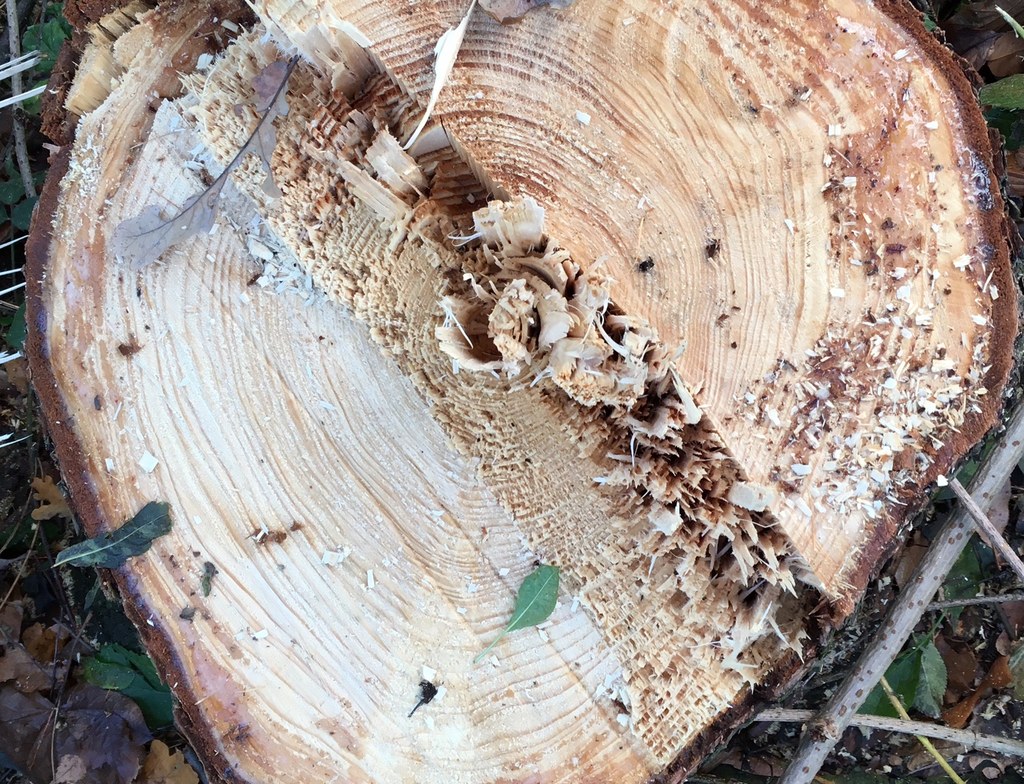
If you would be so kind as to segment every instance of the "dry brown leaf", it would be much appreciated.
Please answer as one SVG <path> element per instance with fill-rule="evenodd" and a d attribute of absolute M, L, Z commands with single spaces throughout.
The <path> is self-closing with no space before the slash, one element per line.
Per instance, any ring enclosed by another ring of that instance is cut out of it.
<path fill-rule="evenodd" d="M 3 654 L 0 658 L 0 683 L 9 684 L 19 691 L 27 694 L 47 689 L 51 686 L 52 679 L 50 674 L 20 643 L 12 642 L 0 645 Z"/>
<path fill-rule="evenodd" d="M 49 673 L 39 664 L 19 641 L 22 635 L 21 629 L 23 610 L 21 602 L 9 602 L 0 615 L 0 684 L 8 684 L 20 692 L 27 694 L 49 688 L 51 681 Z"/>
<path fill-rule="evenodd" d="M 58 715 L 55 704 L 39 693 L 24 694 L 10 686 L 0 684 L 0 745 L 10 762 L 22 770 L 31 781 L 71 784 L 127 784 L 134 781 L 140 769 L 145 746 L 150 737 L 139 707 L 125 696 L 86 684 L 70 688 L 60 709 L 55 739 L 53 736 L 54 717 Z"/>
<path fill-rule="evenodd" d="M 942 713 L 942 719 L 948 726 L 958 729 L 964 728 L 968 723 L 975 709 L 988 690 L 1006 687 L 1014 681 L 1009 666 L 1009 657 L 1003 655 L 995 661 L 985 677 L 974 692 L 963 700 Z"/>
<path fill-rule="evenodd" d="M 975 0 L 975 2 L 962 3 L 958 11 L 950 17 L 949 24 L 955 26 L 961 26 L 973 29 L 1001 30 L 1007 27 L 1006 21 L 996 9 L 1001 8 L 1015 18 L 1024 14 L 1024 0 Z"/>
<path fill-rule="evenodd" d="M 68 754 L 61 758 L 53 779 L 53 784 L 79 784 L 85 780 L 88 772 L 86 768 L 85 761 L 79 756 L 72 754 Z"/>
<path fill-rule="evenodd" d="M 4 364 L 3 369 L 8 381 L 22 394 L 28 394 L 30 385 L 27 361 L 23 358 L 13 359 Z"/>
<path fill-rule="evenodd" d="M 66 629 L 58 624 L 46 628 L 40 623 L 36 623 L 23 630 L 21 642 L 32 657 L 37 661 L 45 665 L 50 664 L 53 660 L 55 655 L 64 644 L 70 640 L 70 635 Z"/>
<path fill-rule="evenodd" d="M 151 746 L 136 784 L 198 784 L 199 779 L 197 773 L 185 760 L 181 751 L 170 752 L 169 746 L 159 740 L 154 740 Z"/>
<path fill-rule="evenodd" d="M 46 521 L 58 516 L 68 520 L 72 520 L 72 513 L 63 492 L 54 482 L 53 478 L 49 476 L 34 478 L 31 483 L 34 499 L 40 502 L 39 506 L 31 512 L 32 519 L 38 521 Z"/>
<path fill-rule="evenodd" d="M 230 183 L 230 175 L 250 153 L 257 155 L 266 171 L 263 189 L 272 198 L 281 195 L 272 178 L 271 157 L 276 144 L 275 118 L 287 114 L 286 85 L 297 62 L 297 56 L 288 61 L 276 61 L 264 68 L 254 79 L 253 85 L 257 100 L 255 108 L 258 119 L 255 129 L 244 145 L 209 187 L 188 199 L 176 215 L 166 218 L 158 205 L 148 205 L 136 216 L 120 223 L 114 231 L 111 241 L 112 253 L 134 269 L 138 269 L 157 260 L 167 250 L 192 236 L 210 231 L 214 225 L 219 197 Z M 240 112 L 245 109 L 239 105 L 236 110 Z"/>

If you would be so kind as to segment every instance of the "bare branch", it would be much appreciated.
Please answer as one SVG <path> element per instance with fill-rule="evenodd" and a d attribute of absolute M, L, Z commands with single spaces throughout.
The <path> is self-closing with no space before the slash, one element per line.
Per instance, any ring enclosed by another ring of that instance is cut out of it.
<path fill-rule="evenodd" d="M 890 610 L 881 628 L 849 674 L 817 717 L 808 724 L 796 754 L 780 780 L 780 784 L 810 784 L 836 742 L 855 717 L 867 696 L 882 677 L 899 652 L 926 608 L 969 540 L 974 527 L 969 513 L 962 508 L 949 516 L 934 539 L 911 579 Z M 984 500 L 995 494 L 1024 454 L 1024 406 L 1017 409 L 1009 419 L 1004 437 L 982 465 L 972 486 L 972 493 Z"/>
<path fill-rule="evenodd" d="M 900 719 L 864 714 L 855 714 L 851 722 L 853 726 L 932 738 L 938 740 L 958 743 L 970 749 L 1011 756 L 1024 757 L 1024 741 L 979 733 L 968 730 L 960 730 L 927 722 Z M 807 722 L 813 719 L 817 713 L 810 710 L 792 710 L 776 708 L 771 708 L 763 711 L 755 717 L 754 721 L 765 722 Z"/>
<path fill-rule="evenodd" d="M 978 597 L 935 602 L 930 603 L 926 609 L 928 611 L 933 611 L 959 607 L 974 606 L 988 604 L 998 604 L 1012 602 L 1024 602 L 1024 593 L 1015 593 L 992 596 L 984 596 Z"/>
<path fill-rule="evenodd" d="M 993 549 L 997 550 L 1022 581 L 1024 581 L 1024 562 L 1006 541 L 995 527 L 988 517 L 963 486 L 957 478 L 950 482 L 950 487 L 964 506 L 978 528 L 984 535 Z"/>

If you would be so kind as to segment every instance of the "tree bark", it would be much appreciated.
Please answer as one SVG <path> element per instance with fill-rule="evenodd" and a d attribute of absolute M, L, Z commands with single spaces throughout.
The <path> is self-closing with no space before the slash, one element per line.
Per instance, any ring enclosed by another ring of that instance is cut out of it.
<path fill-rule="evenodd" d="M 798 672 L 827 630 L 850 612 L 908 514 L 997 419 L 1017 325 L 1005 219 L 984 122 L 963 69 L 903 2 L 675 3 L 579 0 L 568 9 L 537 8 L 510 26 L 473 11 L 453 69 L 421 137 L 403 152 L 435 86 L 435 46 L 469 4 L 329 1 L 255 2 L 258 21 L 227 0 L 116 10 L 92 26 L 75 80 L 60 91 L 73 128 L 46 184 L 30 247 L 30 354 L 34 378 L 76 510 L 92 534 L 115 527 L 152 499 L 171 503 L 175 529 L 116 576 L 206 762 L 218 777 L 257 781 L 679 781 L 717 742 Z M 472 660 L 508 621 L 519 586 L 538 560 L 561 568 L 561 601 L 544 626 L 512 632 L 481 665 Z M 247 154 L 210 211 L 182 211 L 258 133 L 269 166 Z M 139 217 L 158 213 L 156 233 L 187 228 L 169 248 L 138 235 Z M 287 114 L 265 89 L 293 53 L 301 55 L 283 93 Z M 443 688 L 411 717 L 423 679 Z M 208 596 L 201 587 L 207 562 L 218 569 Z"/>

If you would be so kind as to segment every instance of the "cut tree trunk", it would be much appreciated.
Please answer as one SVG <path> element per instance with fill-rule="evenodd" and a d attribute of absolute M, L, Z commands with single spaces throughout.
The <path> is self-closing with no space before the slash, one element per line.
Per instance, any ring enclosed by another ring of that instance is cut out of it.
<path fill-rule="evenodd" d="M 484 782 L 677 781 L 760 702 L 792 679 L 828 630 L 850 612 L 908 514 L 997 419 L 1017 325 L 1005 219 L 986 130 L 964 70 L 903 2 L 579 0 L 566 10 L 540 6 L 512 25 L 473 9 L 457 60 L 422 135 L 404 152 L 435 85 L 435 45 L 468 12 L 467 2 L 255 1 L 253 10 L 223 0 L 118 10 L 79 35 L 82 65 L 47 118 L 61 142 L 30 241 L 30 360 L 43 409 L 75 507 L 90 534 L 115 528 L 150 500 L 170 502 L 174 529 L 115 576 L 211 773 L 247 781 Z M 545 625 L 511 632 L 479 665 L 473 660 L 509 620 L 519 586 L 538 561 L 560 567 L 560 601 Z M 260 143 L 243 159 L 222 189 L 217 178 L 256 130 Z M 178 215 L 212 181 L 218 198 Z M 440 691 L 411 717 L 425 679 Z M 299 54 L 282 93 L 288 113 L 273 91 Z"/>

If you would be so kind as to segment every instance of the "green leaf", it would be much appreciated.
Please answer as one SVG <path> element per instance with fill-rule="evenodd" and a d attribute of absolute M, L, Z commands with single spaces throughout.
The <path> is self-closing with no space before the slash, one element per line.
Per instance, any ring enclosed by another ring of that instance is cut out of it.
<path fill-rule="evenodd" d="M 901 656 L 890 666 L 885 675 L 889 684 L 904 705 L 911 705 L 916 697 L 921 677 L 921 651 L 914 650 Z M 899 716 L 879 683 L 871 692 L 859 712 L 867 714 L 897 718 Z"/>
<path fill-rule="evenodd" d="M 474 659 L 474 663 L 481 661 L 508 632 L 537 625 L 543 622 L 551 615 L 557 602 L 559 579 L 559 568 L 548 565 L 541 565 L 525 578 L 517 594 L 515 607 L 511 618 L 506 626 L 492 643 Z"/>
<path fill-rule="evenodd" d="M 33 210 L 38 199 L 37 196 L 20 202 L 11 209 L 11 221 L 13 226 L 17 229 L 26 231 L 29 229 Z"/>
<path fill-rule="evenodd" d="M 0 203 L 7 205 L 13 205 L 24 197 L 25 193 L 24 187 L 20 179 L 9 179 L 11 180 L 0 181 Z"/>
<path fill-rule="evenodd" d="M 115 644 L 103 645 L 95 656 L 86 658 L 83 662 L 82 674 L 86 681 L 102 688 L 120 692 L 138 704 L 150 728 L 155 729 L 173 724 L 173 698 L 168 688 L 160 681 L 152 661 L 148 657 Z"/>
<path fill-rule="evenodd" d="M 18 351 L 22 350 L 27 336 L 26 317 L 26 308 L 25 303 L 22 303 L 14 314 L 10 324 L 7 329 L 5 336 L 5 340 L 8 346 L 12 349 Z"/>
<path fill-rule="evenodd" d="M 56 15 L 39 24 L 32 25 L 27 28 L 23 36 L 23 49 L 27 51 L 35 49 L 42 54 L 40 61 L 34 68 L 47 74 L 52 70 L 63 43 L 70 35 L 70 27 L 58 11 Z"/>
<path fill-rule="evenodd" d="M 105 662 L 96 657 L 89 657 L 83 661 L 83 667 L 82 672 L 83 676 L 88 682 L 109 690 L 121 690 L 127 688 L 137 677 L 130 669 L 122 665 Z"/>
<path fill-rule="evenodd" d="M 129 521 L 116 530 L 79 543 L 62 551 L 56 560 L 55 565 L 94 566 L 113 568 L 123 565 L 128 558 L 145 553 L 155 539 L 171 531 L 171 522 L 168 503 L 149 502 Z"/>
<path fill-rule="evenodd" d="M 946 600 L 973 598 L 980 594 L 983 577 L 980 563 L 972 546 L 968 545 L 961 553 L 953 567 L 948 574 L 943 584 L 943 595 Z M 951 621 L 955 624 L 963 611 L 963 607 L 954 607 L 947 611 Z"/>
<path fill-rule="evenodd" d="M 979 92 L 979 100 L 981 104 L 1007 109 L 1019 109 L 1024 108 L 1024 74 L 1014 74 L 982 87 Z"/>
<path fill-rule="evenodd" d="M 1005 147 L 1009 151 L 1015 151 L 1024 146 L 1024 119 L 1019 111 L 1006 109 L 990 108 L 984 114 L 989 126 L 996 129 L 1003 135 Z"/>
<path fill-rule="evenodd" d="M 944 661 L 933 642 L 929 642 L 921 651 L 921 658 L 920 677 L 913 703 L 913 707 L 932 718 L 937 718 L 941 713 L 943 697 L 947 687 L 948 674 Z"/>

